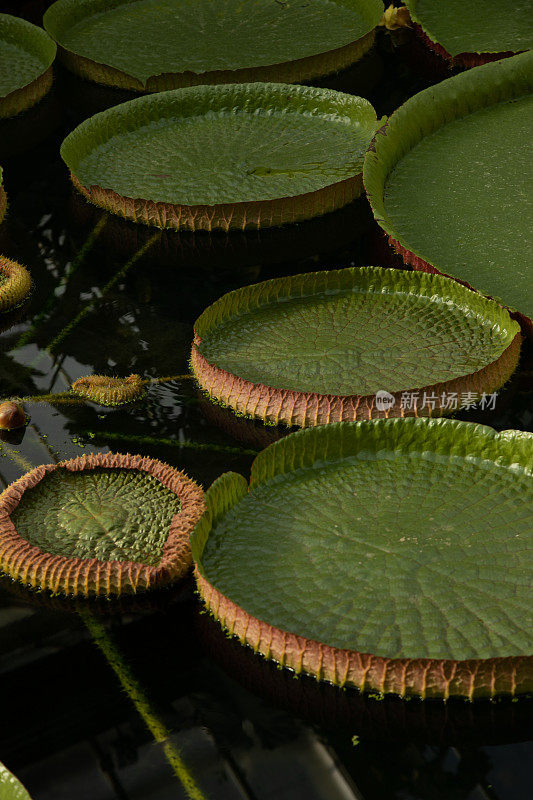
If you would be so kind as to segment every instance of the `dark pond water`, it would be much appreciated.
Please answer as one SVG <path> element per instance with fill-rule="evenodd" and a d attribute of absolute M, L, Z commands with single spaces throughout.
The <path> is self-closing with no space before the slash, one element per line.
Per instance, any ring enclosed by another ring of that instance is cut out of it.
<path fill-rule="evenodd" d="M 227 639 L 200 609 L 191 582 L 129 606 L 96 606 L 85 614 L 42 595 L 31 596 L 4 578 L 0 582 L 0 760 L 16 772 L 36 800 L 167 800 L 191 796 L 227 800 L 363 800 L 523 800 L 533 795 L 533 728 L 530 703 L 426 703 L 376 700 L 293 677 Z M 284 230 L 228 236 L 177 236 L 128 225 L 86 205 L 74 196 L 58 153 L 61 140 L 81 119 L 125 97 L 101 91 L 58 70 L 54 92 L 39 107 L 0 127 L 0 153 L 10 205 L 8 219 L 0 228 L 0 251 L 30 266 L 36 286 L 30 302 L 0 335 L 0 397 L 22 396 L 31 421 L 23 433 L 0 440 L 0 489 L 34 465 L 91 452 L 140 452 L 160 458 L 186 471 L 206 487 L 225 470 L 247 474 L 255 452 L 269 434 L 257 426 L 240 430 L 205 407 L 187 374 L 192 325 L 201 310 L 227 290 L 274 276 L 330 267 L 386 262 L 380 236 L 363 199 L 331 217 Z M 337 78 L 335 87 L 367 95 L 381 115 L 390 113 L 406 98 L 428 84 L 429 75 L 414 71 L 385 35 L 361 67 Z M 122 376 L 135 372 L 153 380 L 146 399 L 124 411 L 67 401 L 61 394 L 81 375 L 113 372 Z M 530 352 L 526 352 L 519 373 L 499 396 L 495 412 L 463 412 L 461 417 L 497 427 L 533 430 L 533 395 Z M 26 6 L 37 18 L 42 9 L 35 3 Z"/>

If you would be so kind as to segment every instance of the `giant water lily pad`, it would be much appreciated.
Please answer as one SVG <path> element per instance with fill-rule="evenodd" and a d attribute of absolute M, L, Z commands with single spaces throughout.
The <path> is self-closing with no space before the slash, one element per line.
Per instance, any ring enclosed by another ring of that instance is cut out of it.
<path fill-rule="evenodd" d="M 60 149 L 76 187 L 92 202 L 131 220 L 164 227 L 195 229 L 267 227 L 311 218 L 342 207 L 360 194 L 363 157 L 377 126 L 375 111 L 366 100 L 329 90 L 279 84 L 244 84 L 238 85 L 194 87 L 142 97 L 100 113 L 82 123 L 66 139 Z"/>
<path fill-rule="evenodd" d="M 28 792 L 20 782 L 1 762 L 0 764 L 0 797 L 4 800 L 32 800 Z"/>
<path fill-rule="evenodd" d="M 428 697 L 519 695 L 533 692 L 533 558 L 533 435 L 516 431 L 498 433 L 487 427 L 449 420 L 399 419 L 322 426 L 292 434 L 262 451 L 252 466 L 250 487 L 242 476 L 228 472 L 214 483 L 206 495 L 207 511 L 190 538 L 199 590 L 208 608 L 227 630 L 260 652 L 283 665 L 341 685 L 352 685 L 364 690 Z"/>
<path fill-rule="evenodd" d="M 384 13 L 380 0 L 308 0 L 294 3 L 281 0 L 121 0 L 59 0 L 44 15 L 44 26 L 60 45 L 62 58 L 70 69 L 86 78 L 102 83 L 142 91 L 158 91 L 192 85 L 257 81 L 297 82 L 332 73 L 355 62 L 372 46 L 375 29 Z"/>
<path fill-rule="evenodd" d="M 417 268 L 448 274 L 501 301 L 529 318 L 533 317 L 533 269 L 531 260 L 530 221 L 530 192 L 532 160 L 527 144 L 533 122 L 533 53 L 525 53 L 462 73 L 414 96 L 392 115 L 387 125 L 377 136 L 365 159 L 364 176 L 365 185 L 376 219 L 406 260 Z"/>
<path fill-rule="evenodd" d="M 495 303 L 442 276 L 369 267 L 313 273 L 271 280 L 226 294 L 206 310 L 196 322 L 191 366 L 201 388 L 216 400 L 242 414 L 271 422 L 303 426 L 384 416 L 437 415 L 458 409 L 463 393 L 469 393 L 473 402 L 501 387 L 516 367 L 521 341 L 518 324 Z"/>
<path fill-rule="evenodd" d="M 0 568 L 11 577 L 35 588 L 77 596 L 126 594 L 151 589 L 174 582 L 186 573 L 191 563 L 189 534 L 203 512 L 203 491 L 183 473 L 148 457 L 113 454 L 96 454 L 56 464 L 37 467 L 10 486 L 0 496 Z"/>
<path fill-rule="evenodd" d="M 0 14 L 0 109 L 0 118 L 12 116 L 33 105 L 45 95 L 52 83 L 52 65 L 56 52 L 56 45 L 45 31 L 22 19 L 5 14 Z"/>
<path fill-rule="evenodd" d="M 528 0 L 507 0 L 503 3 L 499 0 L 423 0 L 405 0 L 411 18 L 420 28 L 433 50 L 458 65 L 471 66 L 490 60 L 499 55 L 508 55 L 532 49 L 533 39 L 529 17 L 532 9 Z"/>

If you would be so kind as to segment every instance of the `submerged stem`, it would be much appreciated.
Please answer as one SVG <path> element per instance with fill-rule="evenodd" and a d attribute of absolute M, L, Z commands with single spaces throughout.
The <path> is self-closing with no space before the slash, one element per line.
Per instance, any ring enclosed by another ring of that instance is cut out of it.
<path fill-rule="evenodd" d="M 132 673 L 109 634 L 104 627 L 91 612 L 81 609 L 79 613 L 94 641 L 101 651 L 154 738 L 163 748 L 164 753 L 176 776 L 182 784 L 187 794 L 191 800 L 208 800 L 196 783 L 191 773 L 184 762 L 177 748 L 171 741 L 171 732 L 158 717 L 143 689 Z"/>
<path fill-rule="evenodd" d="M 216 451 L 224 453 L 240 455 L 249 455 L 256 456 L 260 450 L 256 449 L 248 449 L 234 446 L 230 446 L 192 441 L 193 440 L 182 440 L 129 434 L 104 431 L 99 431 L 98 436 L 100 439 L 121 440 L 134 442 L 146 445 L 160 445 L 192 449 L 197 450 Z M 80 435 L 84 437 L 93 438 L 90 431 L 81 431 Z"/>

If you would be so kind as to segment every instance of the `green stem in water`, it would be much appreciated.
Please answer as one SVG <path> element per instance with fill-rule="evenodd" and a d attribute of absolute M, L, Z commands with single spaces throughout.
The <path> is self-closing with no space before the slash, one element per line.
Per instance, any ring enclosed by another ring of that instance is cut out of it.
<path fill-rule="evenodd" d="M 135 678 L 103 625 L 88 610 L 79 610 L 79 614 L 87 627 L 95 643 L 101 651 L 154 738 L 162 747 L 166 757 L 174 772 L 191 800 L 207 800 L 206 796 L 197 785 L 192 775 L 185 764 L 175 745 L 171 742 L 171 733 L 154 711 L 143 689 Z"/>
<path fill-rule="evenodd" d="M 254 449 L 248 449 L 237 447 L 191 441 L 186 440 L 182 441 L 174 439 L 150 437 L 103 431 L 105 432 L 98 432 L 98 439 L 102 439 L 131 441 L 139 444 L 156 446 L 159 445 L 168 446 L 198 450 L 215 451 L 231 454 L 256 456 L 260 450 Z M 83 431 L 79 434 L 90 439 L 94 438 L 94 433 L 87 431 Z"/>
<path fill-rule="evenodd" d="M 9 444 L 0 441 L 0 452 L 5 451 L 7 455 L 13 462 L 18 464 L 23 470 L 25 472 L 31 471 L 34 467 L 29 461 L 24 458 L 20 452 L 12 448 Z"/>
<path fill-rule="evenodd" d="M 104 227 L 108 219 L 108 215 L 104 214 L 99 220 L 72 262 L 67 276 L 60 282 L 59 286 L 66 286 L 72 277 L 84 260 L 86 255 L 92 248 L 94 244 Z M 57 301 L 57 297 L 54 293 L 49 299 L 40 313 L 35 317 L 33 322 L 29 329 L 22 333 L 15 345 L 14 350 L 27 344 L 31 341 L 33 334 L 40 323 L 52 309 Z"/>
<path fill-rule="evenodd" d="M 45 349 L 51 354 L 57 347 L 72 331 L 91 310 L 97 301 L 102 299 L 120 280 L 142 257 L 148 250 L 161 236 L 161 231 L 157 231 L 132 257 L 113 277 L 101 290 L 100 297 L 91 299 L 74 318 L 71 322 L 66 325 Z M 45 353 L 41 352 L 30 366 L 35 367 Z"/>

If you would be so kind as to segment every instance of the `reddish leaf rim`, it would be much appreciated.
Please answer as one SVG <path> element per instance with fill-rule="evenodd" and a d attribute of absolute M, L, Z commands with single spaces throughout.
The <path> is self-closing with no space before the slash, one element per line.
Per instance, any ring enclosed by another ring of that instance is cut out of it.
<path fill-rule="evenodd" d="M 145 456 L 125 454 L 97 454 L 83 455 L 75 459 L 37 467 L 6 488 L 0 496 L 0 567 L 12 578 L 35 588 L 48 590 L 55 593 L 86 597 L 136 593 L 172 583 L 187 574 L 192 561 L 188 535 L 202 515 L 204 508 L 203 490 L 184 473 L 160 461 Z M 34 487 L 48 474 L 60 468 L 75 472 L 100 468 L 130 469 L 146 472 L 158 480 L 181 500 L 181 509 L 172 520 L 160 563 L 155 567 L 136 562 L 73 558 L 50 554 L 31 544 L 18 534 L 10 516 L 22 500 L 25 491 Z"/>

